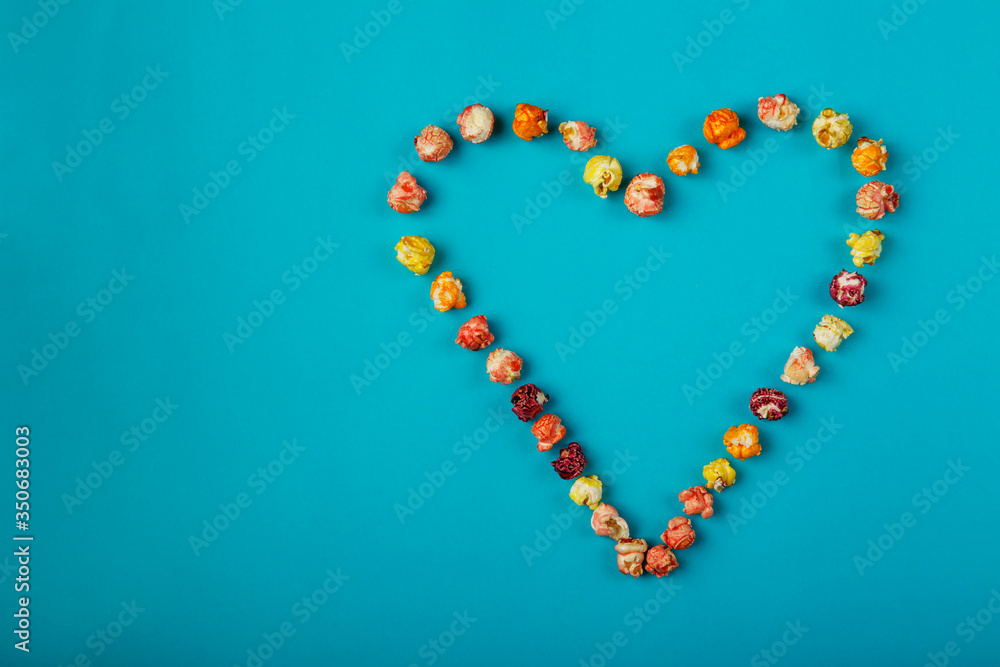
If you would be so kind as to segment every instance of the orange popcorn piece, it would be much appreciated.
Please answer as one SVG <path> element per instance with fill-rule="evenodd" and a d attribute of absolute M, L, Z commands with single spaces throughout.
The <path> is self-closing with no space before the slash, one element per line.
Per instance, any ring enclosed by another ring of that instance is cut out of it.
<path fill-rule="evenodd" d="M 536 106 L 525 103 L 519 103 L 516 108 L 515 115 L 512 125 L 514 133 L 519 137 L 530 142 L 532 138 L 540 136 L 548 132 L 547 121 L 548 112 Z"/>
<path fill-rule="evenodd" d="M 731 426 L 724 435 L 724 443 L 729 453 L 736 458 L 743 461 L 751 456 L 759 455 L 761 451 L 758 428 L 754 425 L 750 424 L 744 424 L 736 426 Z"/>
<path fill-rule="evenodd" d="M 538 441 L 537 448 L 540 453 L 549 450 L 566 435 L 566 427 L 562 425 L 561 418 L 551 413 L 540 417 L 531 428 L 531 432 Z"/>
<path fill-rule="evenodd" d="M 857 148 L 853 151 L 851 159 L 854 167 L 861 175 L 868 177 L 876 176 L 886 169 L 887 149 L 883 144 L 881 139 L 873 141 L 867 137 L 862 137 L 858 142 Z"/>
<path fill-rule="evenodd" d="M 720 149 L 727 149 L 739 144 L 746 136 L 745 130 L 739 126 L 739 119 L 736 113 L 730 109 L 725 108 L 714 111 L 707 116 L 703 125 L 703 132 L 706 139 L 709 143 L 717 145 Z"/>
<path fill-rule="evenodd" d="M 674 149 L 668 154 L 667 163 L 670 170 L 675 174 L 679 176 L 685 176 L 689 174 L 698 174 L 698 168 L 700 167 L 699 158 L 696 149 L 690 145 L 684 145 Z"/>
<path fill-rule="evenodd" d="M 453 277 L 452 271 L 445 271 L 434 280 L 431 287 L 430 294 L 434 302 L 435 309 L 441 312 L 445 312 L 453 308 L 464 308 L 466 305 L 466 299 L 462 289 L 462 285 L 461 281 Z"/>

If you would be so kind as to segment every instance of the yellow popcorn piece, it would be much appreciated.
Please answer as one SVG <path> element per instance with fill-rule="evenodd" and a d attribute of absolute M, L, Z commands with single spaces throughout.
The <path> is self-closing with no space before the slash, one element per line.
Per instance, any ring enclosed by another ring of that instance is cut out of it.
<path fill-rule="evenodd" d="M 725 488 L 734 484 L 736 477 L 736 471 L 732 468 L 727 458 L 720 458 L 703 467 L 703 475 L 707 482 L 708 486 L 719 492 Z"/>
<path fill-rule="evenodd" d="M 886 236 L 877 229 L 867 231 L 860 235 L 855 233 L 851 233 L 846 243 L 852 248 L 851 253 L 855 266 L 860 268 L 865 264 L 872 265 L 880 255 L 882 247 L 881 244 Z"/>
<path fill-rule="evenodd" d="M 583 180 L 594 188 L 594 192 L 600 197 L 607 199 L 607 192 L 617 190 L 620 185 L 623 175 L 621 165 L 616 158 L 605 155 L 599 155 L 591 158 L 586 164 L 583 176 Z"/>
<path fill-rule="evenodd" d="M 434 259 L 435 249 L 427 239 L 419 236 L 403 236 L 395 247 L 397 254 L 397 260 L 417 275 L 423 275 L 427 273 Z"/>
<path fill-rule="evenodd" d="M 835 112 L 832 108 L 825 108 L 814 121 L 812 127 L 813 136 L 820 145 L 828 149 L 838 148 L 846 143 L 851 135 L 853 127 L 849 120 L 848 114 Z"/>
<path fill-rule="evenodd" d="M 845 321 L 837 317 L 825 314 L 815 328 L 813 334 L 815 340 L 819 347 L 826 351 L 832 352 L 836 350 L 840 343 L 854 332 L 853 328 Z"/>
<path fill-rule="evenodd" d="M 571 499 L 578 505 L 586 505 L 593 510 L 597 508 L 601 503 L 602 489 L 602 484 L 596 475 L 589 475 L 577 479 L 574 483 L 569 494 Z"/>

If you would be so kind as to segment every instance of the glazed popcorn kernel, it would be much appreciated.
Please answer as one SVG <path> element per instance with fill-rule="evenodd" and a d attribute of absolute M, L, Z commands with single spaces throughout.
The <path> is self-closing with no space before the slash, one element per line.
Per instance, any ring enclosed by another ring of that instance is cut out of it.
<path fill-rule="evenodd" d="M 516 389 L 511 398 L 512 410 L 520 421 L 528 422 L 538 416 L 543 410 L 543 404 L 549 400 L 549 397 L 534 384 L 526 384 Z"/>
<path fill-rule="evenodd" d="M 887 155 L 887 149 L 879 138 L 876 142 L 866 137 L 861 137 L 851 156 L 853 167 L 862 175 L 868 177 L 876 176 L 882 171 L 886 169 Z"/>
<path fill-rule="evenodd" d="M 777 389 L 767 388 L 759 388 L 752 394 L 749 404 L 750 410 L 761 420 L 775 421 L 781 419 L 788 411 L 788 400 L 786 395 Z M 742 425 L 748 428 L 752 428 L 754 439 L 756 439 L 757 431 L 756 427 L 749 425 Z M 739 427 L 730 427 L 731 431 Z"/>
<path fill-rule="evenodd" d="M 598 196 L 606 199 L 608 191 L 616 191 L 620 185 L 622 178 L 622 167 L 616 158 L 605 155 L 591 157 L 586 164 L 583 176 L 585 183 L 591 185 Z"/>
<path fill-rule="evenodd" d="M 588 150 L 596 145 L 596 129 L 590 126 L 586 122 L 580 121 L 568 121 L 561 123 L 558 127 L 558 131 L 562 134 L 564 142 L 570 150 L 579 151 L 584 151 Z"/>
<path fill-rule="evenodd" d="M 490 345 L 494 340 L 493 334 L 489 331 L 487 319 L 484 315 L 477 315 L 469 320 L 460 327 L 455 343 L 468 350 L 477 351 Z"/>
<path fill-rule="evenodd" d="M 620 572 L 637 578 L 643 573 L 643 563 L 648 546 L 645 540 L 641 539 L 623 538 L 617 541 L 615 548 L 617 555 L 617 564 Z"/>
<path fill-rule="evenodd" d="M 853 127 L 847 114 L 835 112 L 831 107 L 823 110 L 813 123 L 812 128 L 813 136 L 820 145 L 828 149 L 838 148 L 846 143 L 850 137 Z"/>
<path fill-rule="evenodd" d="M 831 280 L 829 292 L 831 296 L 838 304 L 842 308 L 846 306 L 857 306 L 865 300 L 865 288 L 868 280 L 858 273 L 843 270 Z"/>
<path fill-rule="evenodd" d="M 703 476 L 706 480 L 708 486 L 719 492 L 735 483 L 736 475 L 736 471 L 732 468 L 727 458 L 719 458 L 704 466 L 703 469 Z"/>
<path fill-rule="evenodd" d="M 798 346 L 793 349 L 784 367 L 784 372 L 780 377 L 781 380 L 787 383 L 795 385 L 803 385 L 815 382 L 817 376 L 820 368 L 815 365 L 812 351 L 806 347 Z"/>
<path fill-rule="evenodd" d="M 658 578 L 666 576 L 678 567 L 678 563 L 675 555 L 668 546 L 661 545 L 656 545 L 650 548 L 646 555 L 646 563 L 645 568 L 649 573 L 653 574 Z"/>
<path fill-rule="evenodd" d="M 422 275 L 426 274 L 433 261 L 435 252 L 434 248 L 427 239 L 419 236 L 403 236 L 395 247 L 397 254 L 397 260 L 417 275 Z"/>
<path fill-rule="evenodd" d="M 491 352 L 487 359 L 487 371 L 492 382 L 503 384 L 510 384 L 514 381 L 520 378 L 520 373 L 523 363 L 521 358 L 513 352 L 502 348 L 497 348 Z"/>
<path fill-rule="evenodd" d="M 434 162 L 439 161 L 446 157 L 453 147 L 453 141 L 446 131 L 439 127 L 434 125 L 427 125 L 414 140 L 415 147 L 420 159 L 426 162 Z"/>
<path fill-rule="evenodd" d="M 519 137 L 530 142 L 532 138 L 540 136 L 548 132 L 547 121 L 548 111 L 534 105 L 523 103 L 519 103 L 516 108 L 515 115 L 512 125 L 514 133 Z"/>
<path fill-rule="evenodd" d="M 549 451 L 552 447 L 564 437 L 566 433 L 566 427 L 561 424 L 561 418 L 553 414 L 547 414 L 539 417 L 531 429 L 532 434 L 538 441 L 537 448 L 539 452 Z"/>
<path fill-rule="evenodd" d="M 604 503 L 600 503 L 594 510 L 591 519 L 591 525 L 593 529 L 598 536 L 607 537 L 617 540 L 624 539 L 629 537 L 629 528 L 625 520 L 620 516 L 615 508 Z"/>
<path fill-rule="evenodd" d="M 703 126 L 703 134 L 708 142 L 716 145 L 722 149 L 727 149 L 739 144 L 746 136 L 745 130 L 739 126 L 739 120 L 737 114 L 729 108 L 722 108 L 714 111 L 706 117 Z"/>
<path fill-rule="evenodd" d="M 699 514 L 704 518 L 709 518 L 714 514 L 713 506 L 714 500 L 711 494 L 702 486 L 694 486 L 679 493 L 678 498 L 680 502 L 684 503 L 684 512 L 689 515 Z"/>
<path fill-rule="evenodd" d="M 736 458 L 742 461 L 752 456 L 760 455 L 761 447 L 759 440 L 759 433 L 756 425 L 746 424 L 736 426 L 731 426 L 724 435 L 724 444 L 728 452 Z"/>
<path fill-rule="evenodd" d="M 575 442 L 569 444 L 566 448 L 560 449 L 559 458 L 551 462 L 551 464 L 561 478 L 567 480 L 572 479 L 580 475 L 587 464 L 587 460 L 583 453 L 581 446 Z"/>
<path fill-rule="evenodd" d="M 397 177 L 396 182 L 389 191 L 387 198 L 388 203 L 393 210 L 406 214 L 418 211 L 427 197 L 427 191 L 418 185 L 416 180 L 408 171 L 403 171 Z"/>
<path fill-rule="evenodd" d="M 843 320 L 834 316 L 825 314 L 815 328 L 813 334 L 815 340 L 819 347 L 826 351 L 831 352 L 836 351 L 842 341 L 853 333 L 853 328 Z"/>
<path fill-rule="evenodd" d="M 857 211 L 862 217 L 872 220 L 880 220 L 886 212 L 892 213 L 896 211 L 899 201 L 899 195 L 891 185 L 876 180 L 865 184 L 859 190 L 856 196 Z"/>
<path fill-rule="evenodd" d="M 665 186 L 662 180 L 658 175 L 650 173 L 643 173 L 634 177 L 626 189 L 624 200 L 626 207 L 632 212 L 641 217 L 647 217 L 662 212 L 665 193 Z"/>
<path fill-rule="evenodd" d="M 698 174 L 698 170 L 700 166 L 698 153 L 692 145 L 683 145 L 670 151 L 667 158 L 667 163 L 670 171 L 679 176 L 685 176 L 689 174 Z"/>
<path fill-rule="evenodd" d="M 466 307 L 466 299 L 462 289 L 462 285 L 461 281 L 453 277 L 452 272 L 446 270 L 434 280 L 431 287 L 430 295 L 434 303 L 435 309 L 441 312 L 446 312 L 452 308 L 456 308 L 460 309 Z"/>
<path fill-rule="evenodd" d="M 768 97 L 762 97 L 758 99 L 758 117 L 767 127 L 780 131 L 786 131 L 790 129 L 796 124 L 799 109 L 784 93 Z"/>
<path fill-rule="evenodd" d="M 880 255 L 882 247 L 881 243 L 885 239 L 885 235 L 877 229 L 864 232 L 861 236 L 855 233 L 851 233 L 846 243 L 851 247 L 852 260 L 856 267 L 861 267 L 866 264 L 872 265 Z"/>
<path fill-rule="evenodd" d="M 578 505 L 587 505 L 590 509 L 595 510 L 600 504 L 602 493 L 602 484 L 596 475 L 590 475 L 576 479 L 569 493 L 571 499 Z"/>
<path fill-rule="evenodd" d="M 688 548 L 694 543 L 696 535 L 692 527 L 691 520 L 687 517 L 674 517 L 668 523 L 668 528 L 661 536 L 661 540 L 671 549 L 682 550 Z"/>
<path fill-rule="evenodd" d="M 460 133 L 463 139 L 472 143 L 481 143 L 490 137 L 493 129 L 494 121 L 494 115 L 488 107 L 478 103 L 466 107 L 458 116 L 456 121 L 460 128 Z"/>

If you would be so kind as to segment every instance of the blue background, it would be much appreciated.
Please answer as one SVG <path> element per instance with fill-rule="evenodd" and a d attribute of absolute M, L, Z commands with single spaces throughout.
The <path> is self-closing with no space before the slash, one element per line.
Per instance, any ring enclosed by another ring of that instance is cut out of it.
<path fill-rule="evenodd" d="M 959 12 L 947 3 L 718 1 L 628 8 L 587 3 L 262 3 L 111 3 L 63 5 L 37 32 L 23 26 L 41 5 L 19 0 L 2 9 L 3 32 L 31 35 L 1 47 L 5 98 L 0 245 L 5 493 L 13 494 L 14 426 L 31 426 L 31 655 L 13 649 L 14 575 L 3 559 L 3 664 L 203 665 L 304 664 L 612 664 L 639 661 L 762 665 L 924 664 L 953 641 L 953 665 L 998 664 L 1000 618 L 985 609 L 1000 585 L 997 561 L 995 409 L 1000 282 L 984 262 L 998 252 L 997 207 L 985 179 L 995 155 L 996 4 Z M 752 421 L 746 399 L 759 385 L 784 388 L 792 404 L 784 421 L 761 424 L 764 455 L 742 463 L 710 520 L 695 519 L 698 540 L 667 580 L 618 574 L 612 541 L 595 536 L 542 455 L 524 423 L 491 421 L 490 409 L 509 414 L 509 388 L 486 381 L 485 358 L 452 343 L 460 323 L 485 313 L 500 344 L 525 358 L 524 380 L 540 385 L 605 482 L 605 497 L 651 545 L 680 508 L 676 492 L 701 481 L 701 465 L 725 454 L 720 438 L 729 425 Z M 851 265 L 846 233 L 867 228 L 854 211 L 854 192 L 866 181 L 849 164 L 850 147 L 863 135 L 886 140 L 890 162 L 882 178 L 903 192 L 898 212 L 875 223 L 887 236 L 863 305 L 843 313 L 826 294 L 830 277 Z M 622 206 L 623 187 L 603 202 L 581 181 L 582 159 L 565 148 L 554 126 L 567 119 L 587 120 L 630 177 L 651 170 L 667 181 L 665 213 L 640 220 Z M 850 114 L 855 132 L 848 147 L 823 151 L 809 135 L 810 122 L 825 105 Z M 700 130 L 705 114 L 721 106 L 737 110 L 748 138 L 727 152 L 706 144 Z M 389 180 L 408 167 L 430 194 L 423 211 L 405 218 L 385 206 Z M 781 92 L 803 107 L 797 128 L 777 134 L 755 119 L 756 99 Z M 418 278 L 395 262 L 393 244 L 408 233 L 429 237 L 438 253 L 430 274 Z M 495 135 L 482 145 L 461 142 L 453 117 L 475 100 L 496 111 Z M 790 388 L 777 380 L 789 351 L 799 343 L 813 348 L 822 371 L 814 385 Z M 469 307 L 438 315 L 427 296 L 432 278 L 447 269 L 464 281 Z M 527 144 L 509 130 L 518 101 L 549 108 L 551 133 Z M 411 137 L 435 122 L 458 141 L 444 162 L 420 164 Z M 817 349 L 810 333 L 823 313 L 842 315 L 857 331 L 834 355 Z M 666 152 L 687 142 L 700 151 L 702 173 L 681 179 L 666 170 Z M 53 170 L 106 117 L 115 128 L 68 174 Z M 72 322 L 80 328 L 35 376 L 18 371 Z M 282 301 L 238 344 L 225 340 L 276 289 Z M 148 67 L 166 74 L 124 118 L 119 97 L 142 83 Z M 115 269 L 135 277 L 99 313 L 79 304 L 102 298 Z M 110 644 L 97 636 L 132 602 L 143 610 Z M 262 151 L 243 144 L 269 126 L 276 110 L 287 115 Z M 197 215 L 182 215 L 213 179 L 226 183 Z M 671 255 L 659 270 L 640 274 L 652 247 Z M 608 299 L 614 312 L 594 328 L 584 324 Z M 701 395 L 684 395 L 701 373 L 714 375 Z M 320 255 L 306 281 L 287 272 Z M 770 311 L 781 290 L 792 293 L 786 313 Z M 590 335 L 578 349 L 561 348 L 581 329 Z M 178 406 L 156 423 L 157 399 Z M 626 275 L 647 279 L 637 291 L 623 288 Z M 147 428 L 137 447 L 127 432 Z"/>

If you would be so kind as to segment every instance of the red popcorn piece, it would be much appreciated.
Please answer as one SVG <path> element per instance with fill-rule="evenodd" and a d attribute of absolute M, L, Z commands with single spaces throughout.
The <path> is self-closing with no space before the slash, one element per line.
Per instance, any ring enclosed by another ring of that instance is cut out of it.
<path fill-rule="evenodd" d="M 585 121 L 568 121 L 560 123 L 558 130 L 563 136 L 564 143 L 570 150 L 579 151 L 586 151 L 596 145 L 596 129 L 590 126 Z"/>
<path fill-rule="evenodd" d="M 388 192 L 387 200 L 391 208 L 398 212 L 406 214 L 418 211 L 427 197 L 427 191 L 418 185 L 416 179 L 407 171 L 403 171 L 397 177 L 396 182 Z"/>
<path fill-rule="evenodd" d="M 779 420 L 788 412 L 788 400 L 786 395 L 782 392 L 778 390 L 769 388 L 759 388 L 751 396 L 749 405 L 751 410 L 759 419 L 772 421 Z"/>
<path fill-rule="evenodd" d="M 638 539 L 624 538 L 619 540 L 615 547 L 618 554 L 617 559 L 618 568 L 621 573 L 630 575 L 637 578 L 643 573 L 643 562 L 648 545 L 644 539 Z"/>
<path fill-rule="evenodd" d="M 541 452 L 548 451 L 559 441 L 566 435 L 566 428 L 561 423 L 560 417 L 550 413 L 539 418 L 532 427 L 531 432 L 538 440 L 537 449 Z"/>
<path fill-rule="evenodd" d="M 693 544 L 696 536 L 689 518 L 685 517 L 675 517 L 668 522 L 668 528 L 661 536 L 662 541 L 671 549 L 681 550 L 687 548 Z"/>
<path fill-rule="evenodd" d="M 857 211 L 861 216 L 871 220 L 877 220 L 882 218 L 885 212 L 894 213 L 899 203 L 899 195 L 891 185 L 876 180 L 865 184 L 859 190 L 856 196 Z"/>
<path fill-rule="evenodd" d="M 420 159 L 426 162 L 434 162 L 442 160 L 450 152 L 453 147 L 453 141 L 446 131 L 439 127 L 434 125 L 428 125 L 421 132 L 421 134 L 414 139 L 416 150 Z"/>
<path fill-rule="evenodd" d="M 678 567 L 678 563 L 675 554 L 667 547 L 663 545 L 656 545 L 650 548 L 646 554 L 646 563 L 645 570 L 659 578 L 666 576 Z"/>
<path fill-rule="evenodd" d="M 699 514 L 704 518 L 710 518 L 714 512 L 713 508 L 714 498 L 703 486 L 694 486 L 679 493 L 678 500 L 684 503 L 684 512 L 689 515 Z"/>
<path fill-rule="evenodd" d="M 758 117 L 767 127 L 781 131 L 789 130 L 796 124 L 799 108 L 783 94 L 758 98 Z"/>
<path fill-rule="evenodd" d="M 481 104 L 477 103 L 466 107 L 457 118 L 457 122 L 460 127 L 461 136 L 466 140 L 472 143 L 481 143 L 490 137 L 494 124 L 494 115 L 490 109 Z"/>
<path fill-rule="evenodd" d="M 842 308 L 846 306 L 857 306 L 865 300 L 865 290 L 868 280 L 858 273 L 843 270 L 831 280 L 829 292 L 831 296 L 838 304 Z"/>
<path fill-rule="evenodd" d="M 512 410 L 520 421 L 529 421 L 539 415 L 543 410 L 543 404 L 549 400 L 549 397 L 534 384 L 526 384 L 516 389 L 511 398 Z"/>
<path fill-rule="evenodd" d="M 583 471 L 587 463 L 587 460 L 583 453 L 581 446 L 575 442 L 569 444 L 566 448 L 560 449 L 559 458 L 551 462 L 551 464 L 559 476 L 565 480 L 570 480 L 580 475 Z"/>
<path fill-rule="evenodd" d="M 469 320 L 460 327 L 455 343 L 468 350 L 477 351 L 488 346 L 494 341 L 494 337 L 488 328 L 487 318 L 483 315 L 477 315 Z"/>
<path fill-rule="evenodd" d="M 515 380 L 520 379 L 520 373 L 523 363 L 521 358 L 513 352 L 502 348 L 498 348 L 491 352 L 487 359 L 487 372 L 489 373 L 491 381 L 502 384 L 510 384 Z"/>
<path fill-rule="evenodd" d="M 662 212 L 665 193 L 665 185 L 661 178 L 655 174 L 649 173 L 643 173 L 635 176 L 627 187 L 624 198 L 624 203 L 630 211 L 641 217 L 647 217 Z"/>
<path fill-rule="evenodd" d="M 593 529 L 598 536 L 609 537 L 616 540 L 624 539 L 629 537 L 629 528 L 625 520 L 621 517 L 613 506 L 602 503 L 594 510 L 591 519 L 591 525 Z"/>

